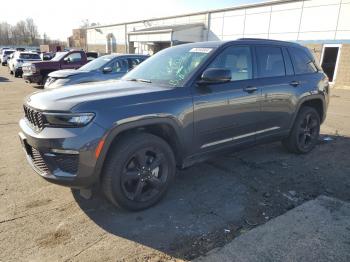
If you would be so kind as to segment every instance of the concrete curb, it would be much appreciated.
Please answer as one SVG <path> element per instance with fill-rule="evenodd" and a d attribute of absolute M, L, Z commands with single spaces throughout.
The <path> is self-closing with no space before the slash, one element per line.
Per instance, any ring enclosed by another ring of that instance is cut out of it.
<path fill-rule="evenodd" d="M 240 236 L 224 247 L 212 250 L 205 256 L 197 258 L 196 262 L 218 261 L 222 262 L 229 261 L 254 261 L 258 262 L 267 261 L 341 261 L 345 262 L 350 261 L 350 204 L 336 199 L 323 196 L 321 196 L 314 200 L 309 201 L 298 207 Z"/>

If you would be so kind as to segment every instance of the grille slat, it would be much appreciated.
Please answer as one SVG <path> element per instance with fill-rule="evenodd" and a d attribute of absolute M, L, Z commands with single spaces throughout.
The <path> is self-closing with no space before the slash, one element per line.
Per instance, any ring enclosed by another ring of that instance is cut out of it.
<path fill-rule="evenodd" d="M 39 151 L 32 147 L 31 148 L 31 157 L 34 165 L 40 172 L 45 173 L 49 173 L 49 170 L 46 164 Z"/>
<path fill-rule="evenodd" d="M 42 113 L 33 109 L 30 108 L 24 105 L 24 110 L 25 116 L 27 119 L 32 125 L 36 130 L 41 131 L 44 127 L 44 117 Z"/>

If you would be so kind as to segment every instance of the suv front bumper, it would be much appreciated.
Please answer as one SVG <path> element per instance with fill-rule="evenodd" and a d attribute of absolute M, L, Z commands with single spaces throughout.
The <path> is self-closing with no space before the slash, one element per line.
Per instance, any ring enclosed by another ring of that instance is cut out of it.
<path fill-rule="evenodd" d="M 24 71 L 23 70 L 23 75 L 22 75 L 24 80 L 30 83 L 41 83 L 42 81 L 43 80 L 41 75 L 37 74 L 33 75 L 34 74 L 29 74 Z"/>
<path fill-rule="evenodd" d="M 46 127 L 42 131 L 38 133 L 33 130 L 25 119 L 21 119 L 19 123 L 21 130 L 19 137 L 27 159 L 32 168 L 42 177 L 50 182 L 57 184 L 75 188 L 86 188 L 98 181 L 98 175 L 95 171 L 97 160 L 95 156 L 95 150 L 99 141 L 103 137 L 105 130 L 91 122 L 88 126 L 81 128 L 50 128 Z"/>

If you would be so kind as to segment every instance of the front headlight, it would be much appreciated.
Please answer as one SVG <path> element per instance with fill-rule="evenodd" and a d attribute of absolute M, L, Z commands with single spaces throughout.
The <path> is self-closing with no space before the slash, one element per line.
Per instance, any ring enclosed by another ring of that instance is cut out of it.
<path fill-rule="evenodd" d="M 80 127 L 85 126 L 91 122 L 95 115 L 94 113 L 43 113 L 43 114 L 45 118 L 45 125 L 51 127 Z"/>
<path fill-rule="evenodd" d="M 62 86 L 68 83 L 68 81 L 69 83 L 71 79 L 67 78 L 58 78 L 57 80 L 56 78 L 55 85 L 58 86 Z"/>
<path fill-rule="evenodd" d="M 30 69 L 32 73 L 36 73 L 37 71 L 37 69 L 35 65 L 31 64 L 30 67 Z"/>

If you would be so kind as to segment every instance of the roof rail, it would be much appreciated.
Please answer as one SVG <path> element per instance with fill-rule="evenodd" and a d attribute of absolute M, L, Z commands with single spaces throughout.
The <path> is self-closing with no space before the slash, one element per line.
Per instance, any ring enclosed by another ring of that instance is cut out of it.
<path fill-rule="evenodd" d="M 240 38 L 236 40 L 238 40 L 245 41 L 243 40 L 252 41 L 265 41 L 275 43 L 281 43 L 293 45 L 299 45 L 298 43 L 289 41 L 277 40 L 272 39 L 258 38 Z"/>

